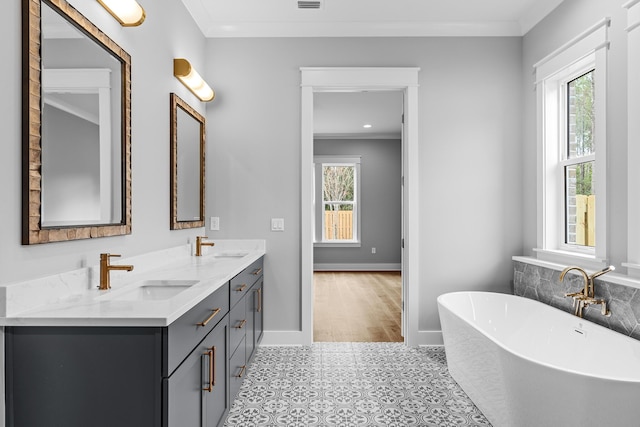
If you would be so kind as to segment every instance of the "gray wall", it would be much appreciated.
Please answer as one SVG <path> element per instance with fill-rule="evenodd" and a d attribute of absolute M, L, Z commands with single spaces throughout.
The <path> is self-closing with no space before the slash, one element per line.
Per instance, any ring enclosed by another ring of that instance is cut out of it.
<path fill-rule="evenodd" d="M 401 255 L 400 245 L 401 231 L 401 140 L 365 139 L 331 140 L 317 138 L 314 142 L 314 155 L 361 155 L 361 247 L 338 248 L 334 247 L 314 247 L 314 264 L 399 264 Z M 371 253 L 371 247 L 376 247 L 376 254 Z"/>
<path fill-rule="evenodd" d="M 130 256 L 184 244 L 198 234 L 202 234 L 202 229 L 171 231 L 169 225 L 169 92 L 175 92 L 203 114 L 206 108 L 172 75 L 173 57 L 187 57 L 200 70 L 204 69 L 205 40 L 189 14 L 179 1 L 160 2 L 144 1 L 147 17 L 142 27 L 122 28 L 96 1 L 70 0 L 71 4 L 107 34 L 132 56 L 132 235 L 125 236 L 28 246 L 21 246 L 21 1 L 7 1 L 0 17 L 0 50 L 7 66 L 0 68 L 0 77 L 4 83 L 3 101 L 0 105 L 0 120 L 2 131 L 2 154 L 0 158 L 0 191 L 2 227 L 0 242 L 0 284 L 50 275 L 98 263 L 100 252 L 110 252 Z"/>
<path fill-rule="evenodd" d="M 169 231 L 169 92 L 175 92 L 201 112 L 205 109 L 172 75 L 172 58 L 188 57 L 217 91 L 216 100 L 207 105 L 207 216 L 220 216 L 221 231 L 206 231 L 211 238 L 262 238 L 268 240 L 264 274 L 269 278 L 269 297 L 265 299 L 265 328 L 276 332 L 300 329 L 300 66 L 420 66 L 419 80 L 419 204 L 421 252 L 419 308 L 419 330 L 440 330 L 435 299 L 442 292 L 469 289 L 508 291 L 512 274 L 510 257 L 523 250 L 521 108 L 524 69 L 522 69 L 522 38 L 340 38 L 204 39 L 180 2 L 144 2 L 148 17 L 141 27 L 123 28 L 96 3 L 76 0 L 70 2 L 132 55 L 133 79 L 132 157 L 133 161 L 133 234 L 126 236 L 34 246 L 20 245 L 21 155 L 21 91 L 20 2 L 8 2 L 0 19 L 0 35 L 5 41 L 0 48 L 10 66 L 0 69 L 0 76 L 5 83 L 5 97 L 0 110 L 4 142 L 0 165 L 3 229 L 0 244 L 0 283 L 48 275 L 96 263 L 100 252 L 108 251 L 129 256 L 185 243 L 204 230 Z M 285 232 L 270 232 L 271 217 L 285 217 Z"/>
<path fill-rule="evenodd" d="M 438 294 L 464 289 L 508 291 L 512 275 L 511 257 L 522 249 L 521 113 L 522 85 L 521 38 L 488 38 L 328 38 L 210 39 L 206 47 L 206 77 L 217 89 L 217 98 L 207 109 L 209 143 L 208 154 L 207 213 L 221 218 L 221 231 L 208 233 L 210 237 L 267 238 L 265 274 L 269 279 L 269 298 L 265 297 L 265 328 L 276 331 L 299 331 L 301 315 L 300 226 L 301 205 L 300 166 L 300 66 L 419 66 L 419 182 L 420 238 L 419 329 L 423 332 L 440 330 L 436 301 Z M 285 232 L 269 232 L 270 217 L 285 217 Z"/>
<path fill-rule="evenodd" d="M 536 104 L 534 85 L 533 65 L 605 17 L 611 17 L 611 25 L 609 29 L 610 47 L 608 52 L 607 121 L 608 180 L 607 184 L 609 239 L 609 262 L 618 266 L 627 260 L 627 76 L 626 10 L 621 7 L 627 0 L 565 0 L 562 4 L 523 38 L 523 67 L 522 71 L 523 117 L 522 141 L 523 147 L 522 190 L 524 198 L 523 221 L 524 245 L 519 254 L 531 255 L 536 243 Z"/>

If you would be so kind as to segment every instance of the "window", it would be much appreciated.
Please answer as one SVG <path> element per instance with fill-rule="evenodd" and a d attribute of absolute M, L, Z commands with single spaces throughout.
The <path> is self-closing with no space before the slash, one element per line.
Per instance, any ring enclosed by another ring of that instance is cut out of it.
<path fill-rule="evenodd" d="M 595 132 L 594 99 L 594 70 L 591 70 L 581 76 L 573 79 L 566 83 L 564 90 L 566 98 L 566 116 L 565 120 L 566 136 L 564 143 L 563 157 L 560 164 L 563 169 L 565 196 L 564 204 L 565 216 L 564 228 L 565 232 L 564 244 L 586 247 L 595 247 L 595 189 L 593 185 L 593 177 L 595 154 L 594 136 Z"/>
<path fill-rule="evenodd" d="M 360 157 L 315 156 L 316 170 L 316 237 L 315 242 L 317 246 L 359 246 L 359 240 L 360 208 L 359 204 L 360 186 Z"/>
<path fill-rule="evenodd" d="M 603 21 L 536 64 L 536 88 L 538 100 L 538 246 L 536 250 L 538 257 L 549 261 L 562 262 L 579 259 L 592 266 L 600 266 L 606 259 L 606 61 L 608 19 Z"/>

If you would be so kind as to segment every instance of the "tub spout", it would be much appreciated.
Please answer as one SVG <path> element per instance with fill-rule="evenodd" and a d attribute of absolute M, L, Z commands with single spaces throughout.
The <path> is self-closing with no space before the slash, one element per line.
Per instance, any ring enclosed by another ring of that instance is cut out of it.
<path fill-rule="evenodd" d="M 589 285 L 590 280 L 588 275 L 585 270 L 577 266 L 568 266 L 560 273 L 559 280 L 563 281 L 567 273 L 572 270 L 576 270 L 583 275 L 584 284 L 583 291 L 580 293 L 565 294 L 565 296 L 574 298 L 574 302 L 577 296 L 581 294 L 588 297 Z"/>
<path fill-rule="evenodd" d="M 594 279 L 608 272 L 615 270 L 615 266 L 609 266 L 604 269 L 594 273 L 589 276 L 582 268 L 575 266 L 570 266 L 561 271 L 559 278 L 561 282 L 563 281 L 567 272 L 575 270 L 582 274 L 584 282 L 584 286 L 582 292 L 566 293 L 565 296 L 573 298 L 574 315 L 582 318 L 584 308 L 590 305 L 601 305 L 601 312 L 603 316 L 610 316 L 611 314 L 607 307 L 606 301 L 602 299 L 595 299 L 595 284 Z"/>

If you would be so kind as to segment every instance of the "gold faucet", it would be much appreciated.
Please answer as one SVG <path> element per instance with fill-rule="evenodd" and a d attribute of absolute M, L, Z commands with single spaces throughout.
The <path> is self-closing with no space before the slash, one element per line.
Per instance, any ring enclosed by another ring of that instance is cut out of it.
<path fill-rule="evenodd" d="M 574 316 L 583 317 L 583 309 L 591 305 L 601 305 L 601 315 L 609 317 L 611 314 L 607 307 L 607 302 L 602 299 L 596 299 L 594 293 L 595 278 L 615 269 L 614 266 L 610 266 L 589 276 L 582 268 L 575 266 L 569 266 L 560 272 L 559 280 L 563 282 L 566 273 L 572 270 L 576 270 L 583 275 L 584 285 L 582 292 L 566 293 L 565 296 L 573 298 Z"/>
<path fill-rule="evenodd" d="M 202 246 L 210 246 L 212 247 L 216 244 L 213 242 L 204 242 L 201 240 L 206 239 L 209 237 L 203 236 L 197 236 L 196 239 L 196 243 L 195 256 L 202 256 Z"/>
<path fill-rule="evenodd" d="M 109 274 L 111 270 L 119 270 L 132 271 L 134 267 L 131 265 L 110 265 L 110 257 L 119 257 L 122 255 L 116 254 L 101 253 L 100 256 L 100 276 L 99 289 L 104 290 L 111 289 L 110 282 L 110 274 Z"/>

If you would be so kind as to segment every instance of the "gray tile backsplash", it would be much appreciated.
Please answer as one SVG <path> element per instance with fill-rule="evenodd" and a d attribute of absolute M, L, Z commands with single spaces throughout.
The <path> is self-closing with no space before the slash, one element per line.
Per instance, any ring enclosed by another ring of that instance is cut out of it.
<path fill-rule="evenodd" d="M 560 271 L 514 260 L 514 294 L 536 300 L 570 313 L 574 311 L 571 298 L 565 297 L 565 293 L 579 291 L 585 286 L 581 275 L 568 274 L 562 283 L 559 279 Z M 584 318 L 630 337 L 640 340 L 640 290 L 632 287 L 606 282 L 606 275 L 595 280 L 595 297 L 604 299 L 608 302 L 611 313 L 610 317 L 601 316 L 600 306 L 592 306 L 585 309 Z"/>

